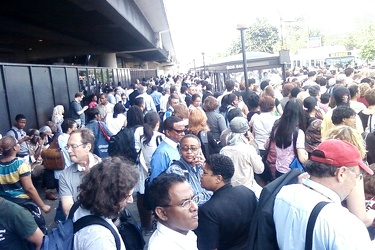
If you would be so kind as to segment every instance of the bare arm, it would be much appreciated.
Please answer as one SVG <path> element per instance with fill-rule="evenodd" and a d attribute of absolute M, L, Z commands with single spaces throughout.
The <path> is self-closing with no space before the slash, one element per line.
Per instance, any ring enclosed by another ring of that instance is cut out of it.
<path fill-rule="evenodd" d="M 303 148 L 297 148 L 297 152 L 298 158 L 301 163 L 305 163 L 308 159 L 308 155 L 307 151 Z"/>
<path fill-rule="evenodd" d="M 370 210 L 366 212 L 365 201 L 364 188 L 364 184 L 363 179 L 360 181 L 358 181 L 356 186 L 355 186 L 350 194 L 346 200 L 347 202 L 347 207 L 351 213 L 355 215 L 368 227 L 372 224 L 375 218 L 375 214 L 374 210 L 370 209 Z"/>
<path fill-rule="evenodd" d="M 68 216 L 70 210 L 74 203 L 73 197 L 65 196 L 66 197 L 61 197 L 62 208 L 65 215 L 66 216 Z"/>
<path fill-rule="evenodd" d="M 44 234 L 43 234 L 41 230 L 37 227 L 37 228 L 34 233 L 27 238 L 28 241 L 32 243 L 36 246 L 36 250 L 39 250 L 41 247 L 43 239 Z"/>
<path fill-rule="evenodd" d="M 31 177 L 32 176 L 28 175 L 20 178 L 20 180 L 25 191 L 32 200 L 46 213 L 47 213 L 50 211 L 51 207 L 48 205 L 44 204 L 44 203 L 40 197 L 32 182 Z"/>

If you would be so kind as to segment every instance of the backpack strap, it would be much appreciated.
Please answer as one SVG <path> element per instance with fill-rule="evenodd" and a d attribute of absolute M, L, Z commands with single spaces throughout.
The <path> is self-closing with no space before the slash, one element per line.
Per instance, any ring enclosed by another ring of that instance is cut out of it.
<path fill-rule="evenodd" d="M 73 205 L 70 210 L 67 219 L 71 219 L 72 221 L 75 211 L 80 207 L 81 203 L 78 199 Z"/>
<path fill-rule="evenodd" d="M 298 136 L 299 129 L 300 128 L 296 127 L 293 133 L 293 149 L 296 157 L 298 158 L 298 155 L 296 145 L 297 140 Z"/>
<path fill-rule="evenodd" d="M 156 137 L 156 144 L 158 148 L 159 145 L 163 140 L 161 135 L 160 135 Z"/>
<path fill-rule="evenodd" d="M 331 202 L 321 201 L 323 202 L 320 202 L 315 206 L 310 215 L 307 226 L 305 244 L 305 250 L 312 250 L 313 236 L 313 231 L 315 226 L 316 220 L 319 214 L 323 207 L 329 203 Z"/>
<path fill-rule="evenodd" d="M 18 134 L 15 129 L 11 128 L 10 130 L 13 131 L 14 135 L 15 133 L 15 139 L 19 140 L 18 139 Z"/>
<path fill-rule="evenodd" d="M 171 165 L 175 165 L 179 166 L 182 170 L 187 181 L 188 179 L 189 181 L 189 172 L 185 165 L 179 160 L 173 160 L 171 164 Z"/>
<path fill-rule="evenodd" d="M 74 233 L 78 232 L 78 231 L 87 226 L 94 225 L 100 225 L 107 228 L 109 230 L 110 230 L 114 237 L 116 244 L 116 246 L 117 250 L 120 250 L 121 248 L 120 240 L 118 234 L 110 224 L 106 221 L 100 217 L 95 215 L 87 215 L 89 216 L 85 216 L 79 219 L 75 222 L 73 223 Z"/>
<path fill-rule="evenodd" d="M 199 133 L 199 137 L 204 146 L 206 155 L 208 156 L 210 154 L 208 144 L 208 137 L 207 130 L 204 130 Z"/>

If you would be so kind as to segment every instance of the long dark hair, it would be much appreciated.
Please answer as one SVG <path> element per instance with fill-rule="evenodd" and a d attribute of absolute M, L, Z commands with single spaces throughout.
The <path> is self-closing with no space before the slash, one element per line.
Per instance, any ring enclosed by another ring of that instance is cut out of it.
<path fill-rule="evenodd" d="M 136 126 L 143 126 L 143 113 L 141 109 L 138 106 L 132 105 L 127 112 L 127 125 L 126 127 L 128 128 Z"/>
<path fill-rule="evenodd" d="M 159 121 L 160 124 L 160 118 L 157 112 L 153 111 L 151 111 L 147 113 L 144 118 L 144 133 L 143 138 L 145 139 L 143 142 L 144 145 L 148 145 L 152 138 L 154 133 L 154 130 Z"/>
<path fill-rule="evenodd" d="M 289 100 L 286 105 L 283 114 L 279 120 L 277 130 L 275 134 L 275 138 L 276 146 L 280 148 L 286 148 L 290 146 L 292 142 L 292 135 L 296 128 L 298 128 L 304 131 L 306 130 L 306 117 L 305 112 L 303 109 L 302 102 L 298 99 L 294 98 Z"/>

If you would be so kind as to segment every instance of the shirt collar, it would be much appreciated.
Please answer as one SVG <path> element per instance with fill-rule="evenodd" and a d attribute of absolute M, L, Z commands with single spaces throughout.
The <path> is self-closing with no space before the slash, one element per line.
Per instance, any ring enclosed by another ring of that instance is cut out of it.
<path fill-rule="evenodd" d="M 177 149 L 177 148 L 179 144 L 167 137 L 165 137 L 164 141 L 170 146 L 175 149 Z"/>
<path fill-rule="evenodd" d="M 95 165 L 100 162 L 100 158 L 98 158 L 96 159 L 92 153 L 89 153 L 89 167 L 90 169 Z M 85 171 L 85 167 L 78 164 L 77 165 L 77 169 L 80 173 L 81 172 Z"/>
<path fill-rule="evenodd" d="M 341 200 L 338 194 L 332 190 L 325 186 L 321 184 L 310 179 L 306 178 L 307 179 L 303 179 L 303 185 L 313 190 L 326 197 L 332 201 L 336 203 L 337 203 L 341 204 Z"/>

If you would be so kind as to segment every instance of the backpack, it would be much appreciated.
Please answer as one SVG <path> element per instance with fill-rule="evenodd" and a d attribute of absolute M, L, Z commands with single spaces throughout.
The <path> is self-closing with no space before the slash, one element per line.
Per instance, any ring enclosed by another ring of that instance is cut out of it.
<path fill-rule="evenodd" d="M 274 205 L 276 196 L 283 186 L 292 184 L 296 184 L 298 181 L 298 177 L 301 173 L 299 169 L 294 169 L 284 174 L 267 185 L 263 187 L 259 200 L 258 205 L 254 213 L 251 225 L 250 224 L 249 239 L 250 245 L 249 249 L 255 249 L 253 250 L 264 249 L 271 250 L 275 249 L 279 249 L 277 242 L 275 225 L 273 218 Z"/>
<path fill-rule="evenodd" d="M 108 150 L 109 156 L 113 157 L 114 156 L 120 156 L 124 157 L 134 163 L 136 163 L 136 161 L 138 157 L 139 152 L 135 149 L 135 141 L 134 134 L 137 127 L 139 127 L 140 126 L 136 126 L 130 128 L 124 127 L 115 135 L 111 136 L 109 143 Z"/>
<path fill-rule="evenodd" d="M 63 221 L 58 224 L 57 228 L 52 229 L 51 233 L 43 237 L 42 250 L 51 250 L 49 249 L 58 250 L 68 250 L 73 249 L 74 238 L 74 234 L 84 227 L 91 225 L 97 224 L 105 227 L 110 230 L 113 235 L 115 239 L 116 245 L 117 250 L 121 249 L 120 239 L 117 233 L 111 225 L 106 221 L 98 216 L 92 215 L 85 216 L 79 219 L 75 222 L 72 221 L 74 213 L 80 205 L 80 201 L 75 202 L 70 211 L 67 220 Z"/>
<path fill-rule="evenodd" d="M 204 148 L 204 154 L 205 152 L 204 156 L 207 158 L 210 154 L 210 152 L 209 148 L 207 130 L 201 130 L 199 134 L 199 138 Z"/>
<path fill-rule="evenodd" d="M 151 211 L 151 206 L 149 203 L 149 190 L 152 182 L 150 182 L 150 176 L 148 176 L 145 180 L 144 184 L 145 186 L 144 196 L 144 200 L 143 204 L 145 209 Z M 187 181 L 189 180 L 189 172 L 188 170 L 182 162 L 178 160 L 173 160 L 170 166 L 173 165 L 178 165 L 182 170 Z M 168 168 L 161 172 L 160 175 L 166 173 L 166 172 Z"/>
<path fill-rule="evenodd" d="M 120 224 L 118 227 L 119 232 L 124 242 L 125 246 L 127 250 L 143 250 L 144 248 L 145 242 L 141 230 L 136 221 L 129 211 L 126 209 L 121 213 L 120 218 Z"/>

